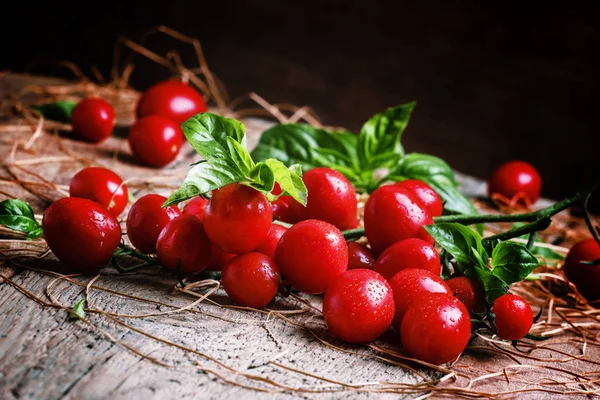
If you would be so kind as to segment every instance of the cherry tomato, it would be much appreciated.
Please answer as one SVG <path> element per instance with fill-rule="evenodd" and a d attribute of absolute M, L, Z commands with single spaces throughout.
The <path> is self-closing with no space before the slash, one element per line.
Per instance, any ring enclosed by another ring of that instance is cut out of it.
<path fill-rule="evenodd" d="M 132 206 L 129 211 L 126 223 L 127 234 L 132 245 L 141 252 L 146 253 L 155 253 L 157 240 L 161 232 L 171 219 L 172 220 L 182 214 L 176 206 L 170 206 L 162 209 L 162 204 L 168 199 L 163 196 L 155 194 L 148 194 L 138 199 Z"/>
<path fill-rule="evenodd" d="M 236 256 L 236 254 L 228 253 L 224 251 L 213 243 L 211 243 L 211 259 L 207 270 L 212 271 L 222 271 L 223 267 L 228 261 Z"/>
<path fill-rule="evenodd" d="M 539 199 L 542 184 L 540 175 L 536 169 L 529 163 L 522 161 L 510 161 L 500 166 L 493 172 L 488 181 L 488 193 L 490 197 L 494 194 L 497 193 L 509 199 L 511 199 L 520 194 L 524 195 L 528 200 L 530 204 L 534 204 Z"/>
<path fill-rule="evenodd" d="M 179 126 L 168 118 L 156 115 L 152 115 L 137 120 L 130 128 L 128 140 L 132 153 L 145 165 L 156 167 L 162 167 L 168 164 L 174 160 L 182 147 L 184 137 Z"/>
<path fill-rule="evenodd" d="M 223 268 L 221 280 L 224 289 L 230 298 L 239 305 L 256 308 L 262 308 L 271 302 L 275 297 L 279 288 L 278 268 L 272 258 L 261 253 L 252 252 L 236 256 L 227 262 Z"/>
<path fill-rule="evenodd" d="M 424 182 L 419 180 L 412 179 L 398 182 L 394 185 L 403 187 L 411 191 L 427 210 L 432 217 L 441 216 L 443 211 L 443 204 L 441 199 L 435 190 L 430 186 Z"/>
<path fill-rule="evenodd" d="M 533 313 L 530 306 L 522 297 L 511 294 L 505 294 L 496 299 L 492 307 L 492 311 L 495 316 L 494 322 L 497 329 L 497 333 L 500 338 L 507 340 L 517 340 L 525 336 L 531 328 L 533 323 Z"/>
<path fill-rule="evenodd" d="M 86 198 L 94 201 L 105 207 L 116 217 L 120 215 L 126 207 L 128 202 L 128 191 L 127 186 L 122 184 L 122 179 L 115 173 L 107 169 L 99 167 L 89 167 L 83 169 L 73 176 L 70 183 L 69 193 L 71 197 L 75 197 Z"/>
<path fill-rule="evenodd" d="M 372 249 L 378 254 L 397 241 L 409 238 L 420 238 L 433 245 L 433 239 L 422 227 L 433 223 L 432 218 L 422 204 L 414 198 L 413 194 L 406 189 L 395 185 L 388 185 L 377 188 L 371 195 L 365 205 L 364 222 L 366 235 Z"/>
<path fill-rule="evenodd" d="M 71 122 L 73 130 L 76 133 L 84 140 L 95 143 L 101 142 L 110 136 L 113 130 L 115 123 L 115 113 L 113 107 L 105 100 L 101 98 L 90 97 L 82 100 L 74 107 L 71 116 Z"/>
<path fill-rule="evenodd" d="M 289 210 L 290 205 L 290 201 L 294 201 L 291 196 L 281 196 L 272 202 L 271 205 L 273 217 L 280 221 L 290 223 L 300 222 L 298 221 L 292 221 Z"/>
<path fill-rule="evenodd" d="M 466 307 L 470 314 L 482 313 L 485 312 L 486 307 L 485 298 L 485 291 L 481 282 L 475 279 L 465 276 L 459 276 L 447 280 L 446 283 L 450 288 L 455 297 L 457 297 Z"/>
<path fill-rule="evenodd" d="M 594 301 L 600 299 L 600 265 L 591 265 L 583 264 L 582 261 L 594 261 L 600 258 L 600 247 L 592 237 L 581 241 L 574 245 L 570 250 L 564 262 L 563 269 L 569 281 L 576 285 L 579 292 L 589 301 Z"/>
<path fill-rule="evenodd" d="M 232 184 L 215 191 L 205 209 L 204 220 L 206 232 L 212 242 L 219 246 L 225 252 L 238 254 L 251 251 L 260 245 L 266 238 L 272 223 L 272 214 L 270 205 L 265 196 L 256 190 L 248 186 L 239 184 Z"/>
<path fill-rule="evenodd" d="M 167 118 L 171 120 L 178 126 L 191 117 L 199 113 L 207 111 L 207 109 L 203 98 L 195 89 L 183 82 L 170 80 L 157 83 L 142 94 L 137 106 L 137 117 L 140 118 L 152 115 L 159 115 Z"/>
<path fill-rule="evenodd" d="M 373 253 L 371 249 L 364 245 L 356 242 L 349 242 L 347 246 L 348 246 L 348 270 L 357 269 L 373 269 L 375 258 Z"/>
<path fill-rule="evenodd" d="M 324 221 L 332 224 L 341 230 L 350 229 L 355 226 L 357 211 L 357 202 L 356 193 L 352 185 L 345 176 L 338 172 L 329 168 L 315 168 L 305 172 L 302 178 L 309 193 L 306 208 L 296 201 L 290 200 L 289 207 L 290 218 L 296 222 L 308 219 L 315 219 Z"/>
<path fill-rule="evenodd" d="M 275 258 L 284 279 L 297 289 L 307 293 L 322 293 L 340 275 L 348 269 L 348 249 L 342 233 L 333 225 L 323 221 L 315 220 L 307 220 L 298 223 L 289 228 L 281 238 L 275 252 Z"/>
<path fill-rule="evenodd" d="M 70 197 L 58 200 L 51 204 L 49 208 L 45 211 L 42 224 L 44 236 L 49 247 L 58 259 L 68 266 L 80 272 L 88 274 L 97 274 L 97 268 L 106 264 L 111 258 L 121 240 L 121 229 L 117 220 L 108 210 L 92 200 L 82 198 Z"/>
<path fill-rule="evenodd" d="M 195 215 L 181 215 L 169 221 L 161 232 L 157 240 L 156 247 L 156 252 L 161 264 L 170 269 L 176 270 L 179 269 L 183 272 L 188 273 L 196 273 L 206 269 L 211 259 L 211 244 L 205 233 L 202 222 Z"/>
<path fill-rule="evenodd" d="M 412 357 L 429 363 L 438 365 L 456 360 L 464 350 L 469 342 L 471 331 L 471 324 L 468 312 L 463 304 L 456 298 L 448 294 L 437 293 L 428 295 L 416 300 L 410 305 L 402 322 L 400 333 L 403 347 L 407 354 Z"/>
<path fill-rule="evenodd" d="M 389 280 L 398 272 L 405 269 L 412 268 L 425 269 L 438 276 L 441 274 L 441 262 L 438 254 L 434 247 L 424 240 L 416 238 L 410 238 L 396 242 L 386 249 L 377 259 L 373 267 L 373 269 Z"/>
<path fill-rule="evenodd" d="M 436 275 L 427 270 L 421 269 L 404 269 L 393 276 L 389 281 L 390 285 L 393 289 L 395 305 L 395 314 L 393 322 L 394 327 L 399 330 L 403 319 L 411 303 L 416 299 L 423 297 L 428 294 L 437 293 L 452 294 L 451 290 L 439 275 Z"/>
<path fill-rule="evenodd" d="M 280 239 L 287 230 L 288 228 L 273 222 L 265 240 L 253 251 L 264 254 L 274 259 L 275 257 L 275 251 Z"/>
<path fill-rule="evenodd" d="M 194 215 L 202 221 L 204 218 L 204 214 L 206 206 L 208 203 L 208 199 L 198 196 L 188 202 L 183 211 L 183 215 Z"/>
<path fill-rule="evenodd" d="M 331 334 L 349 343 L 364 343 L 374 340 L 387 330 L 390 325 L 394 315 L 394 301 L 392 289 L 387 281 L 380 275 L 372 270 L 362 269 L 355 269 L 343 273 L 328 287 L 324 297 L 323 306 L 323 314 L 329 330 Z"/>

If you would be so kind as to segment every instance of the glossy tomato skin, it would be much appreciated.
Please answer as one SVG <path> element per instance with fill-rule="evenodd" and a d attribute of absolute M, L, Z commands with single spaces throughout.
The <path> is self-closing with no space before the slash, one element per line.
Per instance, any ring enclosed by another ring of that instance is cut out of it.
<path fill-rule="evenodd" d="M 394 185 L 387 185 L 377 188 L 371 195 L 365 205 L 364 222 L 366 235 L 370 245 L 376 254 L 382 253 L 387 247 L 400 240 L 411 238 L 420 238 L 433 245 L 433 239 L 422 227 L 433 223 L 432 218 L 424 207 L 414 196 L 411 192 L 404 188 Z"/>
<path fill-rule="evenodd" d="M 157 240 L 156 251 L 159 260 L 163 266 L 175 270 L 179 269 L 185 273 L 196 273 L 206 269 L 211 259 L 211 245 L 209 240 L 205 233 L 202 222 L 195 215 L 181 215 L 169 221 L 160 234 Z"/>
<path fill-rule="evenodd" d="M 507 198 L 511 199 L 520 193 L 523 193 L 532 205 L 539 199 L 541 190 L 542 183 L 541 178 L 537 170 L 529 163 L 522 161 L 510 161 L 499 166 L 492 174 L 488 180 L 488 194 L 490 197 L 495 193 L 501 194 Z"/>
<path fill-rule="evenodd" d="M 98 143 L 104 140 L 110 136 L 113 130 L 115 123 L 115 113 L 111 104 L 102 98 L 90 97 L 82 100 L 74 107 L 71 116 L 71 122 L 73 130 L 79 137 L 86 141 L 94 143 Z"/>
<path fill-rule="evenodd" d="M 392 277 L 389 282 L 394 294 L 395 308 L 395 314 L 393 322 L 394 327 L 399 331 L 403 319 L 411 303 L 415 300 L 433 293 L 441 293 L 451 295 L 451 290 L 441 277 L 423 269 L 406 269 L 399 272 Z"/>
<path fill-rule="evenodd" d="M 109 261 L 121 240 L 121 228 L 115 217 L 107 210 L 99 204 L 88 199 L 72 197 L 68 197 L 56 201 L 45 211 L 43 219 L 43 233 L 49 247 L 59 260 L 68 266 L 80 272 L 88 274 L 96 274 L 98 269 Z"/>
<path fill-rule="evenodd" d="M 276 249 L 275 256 L 276 262 L 282 273 L 283 279 L 297 289 L 307 293 L 323 293 L 334 280 L 347 270 L 348 264 L 348 249 L 342 233 L 333 225 L 323 221 L 315 220 L 307 220 L 298 223 L 289 228 L 281 238 Z"/>
<path fill-rule="evenodd" d="M 432 217 L 441 216 L 443 211 L 443 204 L 441 199 L 435 190 L 431 186 L 420 180 L 411 179 L 398 182 L 394 185 L 405 188 L 413 193 L 414 195 L 422 204 L 427 210 Z"/>
<path fill-rule="evenodd" d="M 439 256 L 437 252 L 433 246 L 424 240 L 416 238 L 409 238 L 397 242 L 388 247 L 377 259 L 374 265 L 373 269 L 389 280 L 398 272 L 405 269 L 412 268 L 424 269 L 429 271 L 438 276 L 441 274 L 441 264 Z"/>
<path fill-rule="evenodd" d="M 148 194 L 138 199 L 132 206 L 129 211 L 126 223 L 127 234 L 132 245 L 141 252 L 146 253 L 154 253 L 156 249 L 157 240 L 161 232 L 170 221 L 181 215 L 180 210 L 175 206 L 170 206 L 162 209 L 162 204 L 168 199 L 163 196 L 155 194 Z"/>
<path fill-rule="evenodd" d="M 198 196 L 188 202 L 183 211 L 183 215 L 193 215 L 203 221 L 204 217 L 204 213 L 206 206 L 208 203 L 208 199 Z"/>
<path fill-rule="evenodd" d="M 259 253 L 264 254 L 274 259 L 275 257 L 275 251 L 280 239 L 287 230 L 288 228 L 278 224 L 273 223 L 265 239 L 254 251 Z"/>
<path fill-rule="evenodd" d="M 179 126 L 188 119 L 196 114 L 207 111 L 203 97 L 192 87 L 183 82 L 170 80 L 157 83 L 142 94 L 137 106 L 137 117 L 142 118 L 151 115 L 157 115 L 165 117 L 169 119 Z"/>
<path fill-rule="evenodd" d="M 324 221 L 334 225 L 341 230 L 351 229 L 355 226 L 357 211 L 357 202 L 356 193 L 353 186 L 346 177 L 337 171 L 327 168 L 320 167 L 309 170 L 301 177 L 309 193 L 306 208 L 295 200 L 290 200 L 289 207 L 290 218 L 296 222 L 308 219 L 315 219 Z"/>
<path fill-rule="evenodd" d="M 157 115 L 150 115 L 136 121 L 130 128 L 128 140 L 131 151 L 143 164 L 154 167 L 162 167 L 168 164 L 174 160 L 181 149 L 184 139 L 183 134 L 177 124 L 165 117 Z"/>
<path fill-rule="evenodd" d="M 458 299 L 451 295 L 440 293 L 428 295 L 414 301 L 408 309 L 402 323 L 400 332 L 403 348 L 409 356 L 429 363 L 438 365 L 456 360 L 464 350 L 469 342 L 471 331 L 471 324 L 468 312 L 463 304 Z"/>
<path fill-rule="evenodd" d="M 387 281 L 380 275 L 372 270 L 362 269 L 347 271 L 341 275 L 328 287 L 324 297 L 323 306 L 323 314 L 329 330 L 331 334 L 349 343 L 365 343 L 374 340 L 388 329 L 394 316 L 394 301 L 392 289 Z"/>
<path fill-rule="evenodd" d="M 470 314 L 482 313 L 485 312 L 486 307 L 485 298 L 485 291 L 480 281 L 466 276 L 459 276 L 447 280 L 446 283 L 450 288 L 454 296 L 458 298 L 466 307 Z"/>
<path fill-rule="evenodd" d="M 531 328 L 533 323 L 533 313 L 530 306 L 522 297 L 511 294 L 505 294 L 496 299 L 492 307 L 492 311 L 495 316 L 494 322 L 497 329 L 497 333 L 500 338 L 507 340 L 518 340 L 525 336 Z"/>
<path fill-rule="evenodd" d="M 348 270 L 357 269 L 372 269 L 375 262 L 375 257 L 371 249 L 364 245 L 356 242 L 348 242 Z"/>
<path fill-rule="evenodd" d="M 122 179 L 115 173 L 107 169 L 99 167 L 89 167 L 83 169 L 73 176 L 70 183 L 69 193 L 71 197 L 75 197 L 86 198 L 96 202 L 106 208 L 117 218 L 126 208 L 128 201 L 128 190 L 126 185 L 122 184 Z"/>
<path fill-rule="evenodd" d="M 600 299 L 600 265 L 588 265 L 580 263 L 583 261 L 593 261 L 600 258 L 600 247 L 592 237 L 581 241 L 574 245 L 570 250 L 564 262 L 563 269 L 569 281 L 576 285 L 579 292 L 589 301 L 594 301 Z"/>
<path fill-rule="evenodd" d="M 272 211 L 269 203 L 264 195 L 251 187 L 239 184 L 232 184 L 215 191 L 206 207 L 204 217 L 205 230 L 211 241 L 227 253 L 239 254 L 251 251 L 260 245 L 266 238 L 272 223 Z"/>
<path fill-rule="evenodd" d="M 228 261 L 236 256 L 236 254 L 228 253 L 224 251 L 218 246 L 211 242 L 211 259 L 207 270 L 212 271 L 222 271 L 223 268 Z"/>
<path fill-rule="evenodd" d="M 295 223 L 300 221 L 296 221 L 297 218 L 291 218 L 290 211 L 289 212 L 290 206 L 290 201 L 295 201 L 289 196 L 282 196 L 274 200 L 271 204 L 273 218 L 283 222 L 290 223 Z"/>
<path fill-rule="evenodd" d="M 232 300 L 239 305 L 256 308 L 262 308 L 269 304 L 275 297 L 279 289 L 278 267 L 271 257 L 261 253 L 251 252 L 236 256 L 227 262 L 223 268 L 221 281 L 224 289 Z"/>

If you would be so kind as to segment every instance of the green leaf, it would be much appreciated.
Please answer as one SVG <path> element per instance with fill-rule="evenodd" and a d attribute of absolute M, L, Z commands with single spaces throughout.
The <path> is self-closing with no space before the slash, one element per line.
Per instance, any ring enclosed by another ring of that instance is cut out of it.
<path fill-rule="evenodd" d="M 78 103 L 74 101 L 59 101 L 57 102 L 31 106 L 31 108 L 39 112 L 47 119 L 65 123 L 71 123 L 71 115 L 74 108 Z"/>
<path fill-rule="evenodd" d="M 361 165 L 364 168 L 376 168 L 380 167 L 379 161 L 374 158 L 383 153 L 390 152 L 403 155 L 403 150 L 400 140 L 403 132 L 408 124 L 412 112 L 417 102 L 409 103 L 389 108 L 373 116 L 365 123 L 361 129 L 358 139 L 357 155 Z"/>
<path fill-rule="evenodd" d="M 491 270 L 487 268 L 475 267 L 465 270 L 465 275 L 478 280 L 482 283 L 486 295 L 486 299 L 489 304 L 493 304 L 493 301 L 497 298 L 508 292 L 509 286 L 500 278 L 492 274 Z"/>
<path fill-rule="evenodd" d="M 33 210 L 29 204 L 21 200 L 8 199 L 0 202 L 0 225 L 3 225 L 10 229 L 21 232 L 26 233 L 28 240 L 34 239 L 40 237 L 43 233 L 41 225 L 36 221 Z"/>
<path fill-rule="evenodd" d="M 269 193 L 273 190 L 275 181 L 275 175 L 272 169 L 265 162 L 261 162 L 256 164 L 254 168 L 250 173 L 250 177 L 252 180 L 249 185 L 262 192 L 265 194 Z M 285 166 L 283 167 L 287 170 Z"/>
<path fill-rule="evenodd" d="M 164 207 L 175 204 L 194 197 L 233 183 L 244 181 L 246 178 L 239 169 L 232 167 L 231 162 L 224 159 L 217 158 L 196 165 L 190 169 L 180 188 L 172 194 L 164 204 Z"/>
<path fill-rule="evenodd" d="M 85 318 L 85 313 L 84 309 L 85 303 L 85 298 L 82 298 L 73 306 L 69 315 L 69 319 L 74 320 L 81 319 Z"/>
<path fill-rule="evenodd" d="M 255 166 L 255 164 L 246 148 L 236 141 L 231 137 L 227 137 L 227 143 L 230 155 L 232 159 L 233 163 L 235 163 L 240 171 L 245 174 L 248 175 Z"/>
<path fill-rule="evenodd" d="M 327 167 L 335 169 L 338 165 L 355 171 L 359 170 L 356 153 L 356 136 L 348 132 L 331 132 L 304 124 L 281 124 L 272 127 L 263 133 L 256 147 L 251 153 L 252 157 L 256 162 L 274 158 L 288 166 L 299 163 L 303 165 L 304 170 L 320 167 Z"/>
<path fill-rule="evenodd" d="M 283 195 L 289 195 L 301 204 L 306 205 L 308 193 L 306 187 L 301 178 L 301 174 L 296 173 L 302 168 L 297 163 L 288 169 L 282 162 L 274 159 L 269 159 L 264 162 L 273 172 L 276 181 L 280 184 Z"/>
<path fill-rule="evenodd" d="M 460 270 L 464 271 L 472 266 L 479 266 L 487 269 L 489 255 L 483 246 L 481 236 L 476 232 L 470 228 L 457 223 L 443 223 L 425 226 L 426 231 L 430 234 L 439 245 L 456 258 Z"/>
<path fill-rule="evenodd" d="M 539 264 L 537 259 L 524 245 L 514 242 L 506 241 L 496 245 L 492 254 L 492 273 L 508 284 L 520 281 L 526 278 Z"/>
<path fill-rule="evenodd" d="M 549 248 L 545 247 L 538 246 L 534 246 L 531 250 L 531 253 L 535 255 L 544 260 L 546 260 L 559 261 L 564 260 L 565 256 Z"/>

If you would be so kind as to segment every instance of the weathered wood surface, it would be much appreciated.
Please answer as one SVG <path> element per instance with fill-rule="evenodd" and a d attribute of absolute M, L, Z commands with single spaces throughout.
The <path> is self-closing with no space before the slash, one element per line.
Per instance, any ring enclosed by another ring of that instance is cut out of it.
<path fill-rule="evenodd" d="M 347 346 L 327 335 L 321 316 L 294 298 L 278 299 L 271 314 L 227 308 L 231 304 L 221 290 L 210 296 L 211 303 L 205 301 L 185 311 L 165 313 L 193 303 L 198 298 L 174 290 L 176 277 L 157 269 L 131 275 L 120 275 L 108 269 L 94 284 L 89 297 L 88 323 L 69 320 L 67 310 L 56 307 L 58 303 L 69 308 L 83 296 L 89 277 L 72 277 L 81 286 L 32 267 L 64 274 L 69 272 L 50 254 L 44 254 L 44 242 L 25 242 L 31 249 L 10 262 L 4 257 L 23 250 L 23 242 L 13 239 L 0 241 L 3 262 L 0 266 L 1 278 L 10 278 L 12 283 L 0 283 L 0 399 L 94 399 L 259 398 L 280 399 L 302 397 L 313 399 L 344 398 L 400 398 L 396 393 L 368 392 L 372 390 L 398 390 L 404 384 L 413 384 L 441 377 L 439 372 L 423 369 L 416 373 L 392 363 L 403 361 L 362 346 Z M 128 151 L 124 129 L 117 129 L 115 135 L 98 147 L 69 139 L 68 133 L 54 134 L 50 123 L 46 133 L 38 138 L 27 152 L 21 148 L 33 134 L 24 119 L 4 119 L 0 128 L 0 156 L 4 165 L 0 173 L 0 200 L 10 195 L 29 201 L 39 214 L 52 201 L 60 197 L 73 174 L 89 162 L 114 169 L 130 183 L 136 197 L 150 191 L 168 195 L 184 176 L 194 156 L 190 146 L 184 148 L 176 162 L 163 171 L 138 166 Z M 476 349 L 466 352 L 454 367 L 456 371 L 482 375 L 510 364 L 535 362 L 517 355 L 503 356 Z M 2 97 L 17 93 L 30 84 L 61 83 L 7 74 L 0 81 Z M 474 385 L 478 391 L 491 393 L 528 386 L 522 381 L 499 376 Z M 574 360 L 559 367 L 598 379 L 598 364 Z M 518 376 L 536 381 L 552 378 L 560 380 L 564 375 L 550 369 Z M 246 121 L 250 146 L 256 141 L 266 122 Z M 376 343 L 399 352 L 396 334 L 390 331 Z M 482 182 L 466 178 L 467 192 L 482 193 Z M 577 357 L 580 345 L 565 343 L 560 348 Z M 53 306 L 39 304 L 19 291 L 19 286 L 24 289 Z M 279 387 L 249 378 L 241 373 L 278 381 Z M 316 308 L 321 304 L 319 296 L 306 296 Z M 525 398 L 537 398 L 545 394 L 534 392 L 520 395 Z M 332 381 L 360 385 L 360 389 L 345 387 Z M 16 139 L 22 142 L 15 156 L 11 154 Z M 114 292 L 143 297 L 144 301 L 127 298 Z M 127 125 L 129 116 L 125 112 L 120 119 L 121 125 Z M 340 348 L 332 348 L 320 342 L 317 336 Z M 598 347 L 587 349 L 595 353 L 595 360 L 600 360 Z M 290 316 L 284 312 L 301 309 L 302 313 Z M 39 163 L 39 157 L 53 157 L 50 162 Z M 277 317 L 277 312 L 290 318 L 288 323 Z M 297 372 L 293 369 L 325 378 L 321 379 Z M 476 340 L 475 346 L 486 346 L 482 340 Z M 417 388 L 413 393 L 426 392 Z M 132 102 L 128 94 L 124 101 Z"/>

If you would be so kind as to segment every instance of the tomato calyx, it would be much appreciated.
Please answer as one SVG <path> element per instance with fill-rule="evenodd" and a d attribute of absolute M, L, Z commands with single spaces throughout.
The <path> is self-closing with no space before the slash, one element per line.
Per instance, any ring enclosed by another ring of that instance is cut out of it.
<path fill-rule="evenodd" d="M 122 241 L 114 252 L 111 259 L 111 263 L 120 273 L 124 273 L 133 272 L 146 267 L 156 265 L 158 262 L 156 258 L 140 252 L 134 248 L 126 244 Z M 124 266 L 119 263 L 120 260 L 125 259 L 132 258 L 132 257 L 140 260 L 143 262 L 129 266 Z"/>

